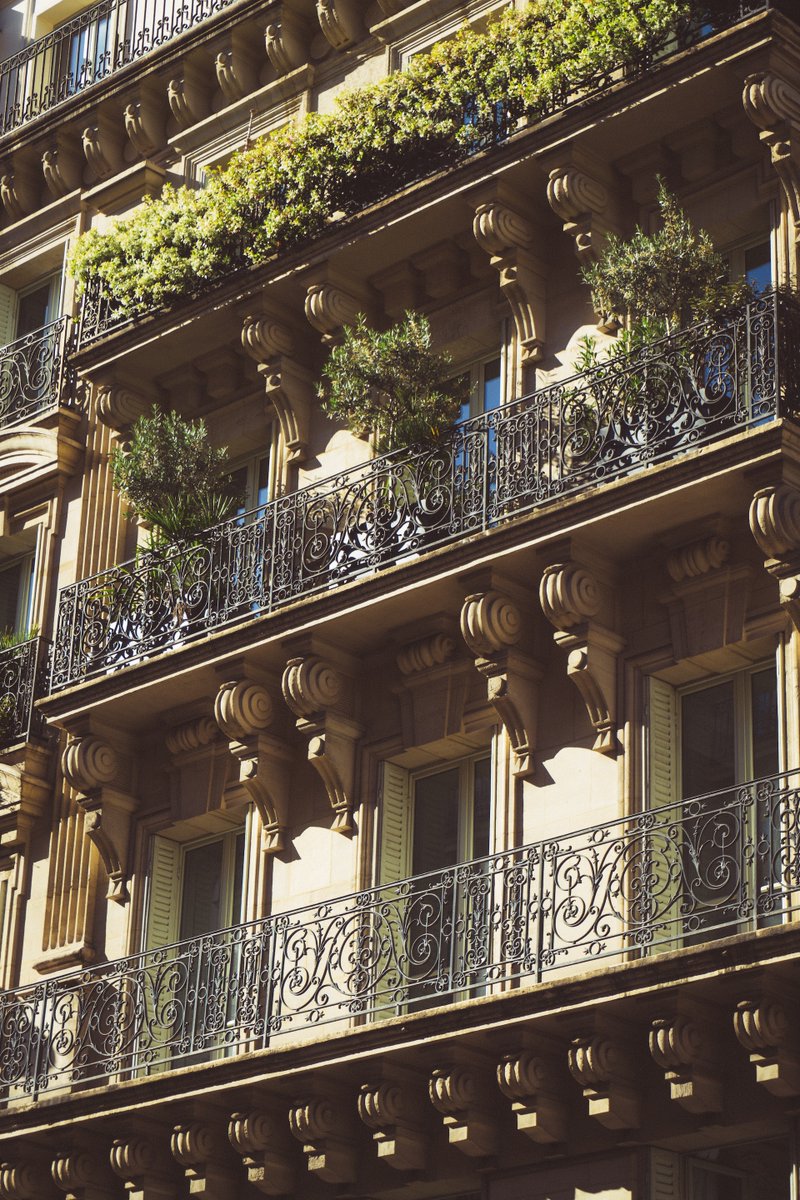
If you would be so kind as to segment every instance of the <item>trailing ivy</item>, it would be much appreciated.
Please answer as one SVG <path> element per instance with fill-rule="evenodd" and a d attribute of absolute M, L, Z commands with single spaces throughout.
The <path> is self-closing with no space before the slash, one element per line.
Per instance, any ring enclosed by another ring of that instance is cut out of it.
<path fill-rule="evenodd" d="M 508 9 L 480 33 L 468 27 L 413 61 L 405 71 L 343 93 L 330 114 L 313 113 L 235 154 L 225 168 L 212 173 L 204 190 L 166 186 L 158 199 L 147 198 L 135 214 L 103 233 L 91 231 L 79 239 L 71 267 L 81 286 L 96 277 L 122 312 L 130 314 L 160 307 L 209 283 L 236 266 L 261 264 L 286 248 L 319 235 L 337 213 L 353 213 L 433 169 L 460 161 L 496 138 L 498 122 L 509 130 L 521 119 L 536 120 L 565 103 L 569 95 L 603 81 L 612 67 L 646 62 L 688 18 L 708 8 L 698 0 L 532 0 L 523 10 Z"/>

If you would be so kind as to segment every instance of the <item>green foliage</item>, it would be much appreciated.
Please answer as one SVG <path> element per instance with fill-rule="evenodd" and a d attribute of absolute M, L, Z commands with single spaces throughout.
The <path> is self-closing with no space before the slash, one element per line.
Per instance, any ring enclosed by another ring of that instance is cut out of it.
<path fill-rule="evenodd" d="M 230 491 L 227 473 L 227 449 L 211 447 L 204 421 L 188 421 L 172 411 L 166 413 L 154 406 L 151 415 L 140 417 L 134 425 L 128 449 L 117 448 L 112 454 L 113 482 L 137 516 L 156 527 L 152 548 L 166 541 L 190 539 L 204 529 L 225 519 L 236 507 L 237 499 Z"/>
<path fill-rule="evenodd" d="M 599 261 L 583 270 L 584 280 L 590 285 L 596 310 L 626 318 L 635 330 L 626 340 L 637 339 L 636 326 L 647 323 L 641 331 L 647 338 L 674 331 L 695 318 L 700 307 L 707 306 L 725 283 L 726 263 L 714 248 L 709 233 L 695 228 L 663 181 L 659 180 L 658 204 L 662 224 L 655 234 L 647 234 L 639 226 L 629 240 L 611 237 Z M 637 345 L 625 345 L 626 350 L 635 349 Z"/>
<path fill-rule="evenodd" d="M 426 55 L 415 56 L 405 71 L 343 93 L 330 114 L 313 113 L 234 155 L 225 169 L 212 173 L 204 191 L 166 187 L 160 198 L 147 200 L 133 216 L 102 234 L 91 231 L 79 239 L 71 267 L 80 285 L 95 276 L 125 314 L 161 306 L 214 280 L 236 263 L 260 264 L 297 243 L 317 236 L 338 213 L 351 214 L 430 171 L 469 157 L 492 136 L 498 113 L 511 131 L 519 120 L 535 121 L 554 109 L 610 65 L 636 62 L 656 47 L 693 11 L 699 0 L 531 0 L 525 9 L 508 9 L 480 32 L 467 27 Z"/>
<path fill-rule="evenodd" d="M 384 332 L 370 330 L 363 315 L 359 316 L 356 329 L 346 329 L 343 342 L 332 350 L 323 372 L 324 380 L 319 390 L 326 412 L 333 417 L 343 420 L 355 431 L 374 430 L 380 450 L 389 450 L 434 438 L 452 425 L 469 394 L 469 380 L 463 376 L 453 378 L 450 357 L 432 352 L 429 322 L 424 316 L 407 311 L 403 321 Z"/>
<path fill-rule="evenodd" d="M 39 633 L 39 629 L 38 625 L 32 625 L 27 629 L 20 632 L 8 627 L 0 632 L 0 651 L 6 650 L 19 646 L 32 639 L 38 637 Z"/>

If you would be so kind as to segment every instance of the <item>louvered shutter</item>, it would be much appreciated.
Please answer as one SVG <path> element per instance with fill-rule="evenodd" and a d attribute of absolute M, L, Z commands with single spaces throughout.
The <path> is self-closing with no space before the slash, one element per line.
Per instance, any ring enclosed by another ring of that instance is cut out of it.
<path fill-rule="evenodd" d="M 650 1177 L 649 1200 L 678 1200 L 686 1194 L 683 1185 L 682 1159 L 680 1155 L 660 1148 L 651 1148 L 650 1153 Z"/>
<path fill-rule="evenodd" d="M 0 283 L 0 346 L 5 346 L 14 340 L 16 319 L 16 291 Z"/>
<path fill-rule="evenodd" d="M 648 771 L 648 809 L 660 810 L 649 835 L 649 854 L 645 884 L 645 896 L 650 905 L 650 925 L 655 943 L 672 942 L 677 948 L 683 939 L 680 913 L 683 884 L 683 841 L 681 833 L 678 776 L 678 702 L 675 688 L 652 676 L 649 683 Z"/>
<path fill-rule="evenodd" d="M 139 1058 L 147 1074 L 158 1073 L 169 1068 L 171 1057 L 170 1046 L 178 1030 L 164 1021 L 164 1014 L 171 1016 L 182 1011 L 182 996 L 175 994 L 176 979 L 180 976 L 172 968 L 173 952 L 166 956 L 156 955 L 147 959 L 142 975 L 144 990 L 144 1020 L 139 1041 Z M 145 951 L 155 951 L 174 942 L 177 938 L 181 887 L 180 875 L 181 861 L 181 846 L 167 838 L 155 837 L 153 843 L 147 919 L 145 933 Z"/>
<path fill-rule="evenodd" d="M 406 878 L 411 874 L 411 826 L 410 777 L 408 771 L 390 762 L 384 762 L 383 767 L 380 819 L 379 881 L 383 884 Z"/>
<path fill-rule="evenodd" d="M 151 950 L 171 943 L 177 939 L 180 892 L 180 845 L 166 838 L 154 837 L 145 945 L 145 950 Z"/>

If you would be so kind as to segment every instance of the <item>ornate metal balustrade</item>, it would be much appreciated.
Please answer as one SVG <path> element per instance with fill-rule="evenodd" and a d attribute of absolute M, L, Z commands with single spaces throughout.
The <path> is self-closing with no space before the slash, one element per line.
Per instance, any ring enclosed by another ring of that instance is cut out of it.
<path fill-rule="evenodd" d="M 288 912 L 0 994 L 0 1085 L 8 1101 L 93 1081 L 118 1080 L 279 1044 L 283 1036 L 309 1037 L 308 1030 L 324 1022 L 346 1027 L 467 997 L 494 994 L 587 969 L 598 961 L 620 964 L 642 956 L 687 947 L 788 920 L 800 903 L 800 775 L 773 777 L 428 874 Z"/>
<path fill-rule="evenodd" d="M 258 510 L 213 527 L 194 543 L 180 544 L 115 567 L 61 590 L 51 684 L 53 690 L 179 647 L 222 626 L 239 623 L 446 544 L 509 522 L 529 511 L 776 418 L 798 413 L 800 307 L 787 297 L 768 294 L 721 321 L 703 323 L 652 344 L 633 356 L 618 358 L 462 424 L 434 444 L 395 452 L 276 500 Z"/>
<path fill-rule="evenodd" d="M 538 114 L 537 120 L 589 101 L 615 84 L 632 81 L 677 51 L 688 48 L 758 12 L 774 9 L 796 18 L 795 0 L 704 0 L 698 0 L 695 14 L 674 31 L 659 40 L 651 36 L 650 43 L 636 58 L 623 62 L 610 62 L 600 71 L 585 77 L 577 86 L 554 95 L 546 109 Z M 346 209 L 347 217 L 393 195 L 408 184 L 425 178 L 506 140 L 524 113 L 510 113 L 502 106 L 496 107 L 487 120 L 477 109 L 473 99 L 466 97 L 464 109 L 464 125 L 481 127 L 483 134 L 474 141 L 460 144 L 454 140 L 450 145 L 422 153 L 403 170 L 395 163 L 382 179 L 373 173 L 363 177 L 363 187 L 356 186 Z M 101 280 L 96 277 L 89 280 L 82 297 L 77 340 L 78 347 L 83 348 L 133 319 L 104 288 Z M 195 291 L 181 296 L 176 303 L 190 300 L 210 291 L 224 280 L 248 270 L 252 264 L 241 246 L 232 250 L 226 268 L 212 280 L 199 284 Z M 248 216 L 249 223 L 255 228 L 261 220 L 260 206 L 255 206 Z M 141 310 L 138 317 L 158 310 Z"/>
<path fill-rule="evenodd" d="M 62 316 L 50 324 L 0 348 L 0 429 L 29 419 L 37 414 L 60 404 L 69 405 L 76 402 L 75 376 L 68 359 L 73 324 L 68 316 Z"/>
<path fill-rule="evenodd" d="M 190 0 L 176 4 L 172 0 L 101 0 L 0 63 L 0 133 L 7 133 L 86 89 L 229 6 L 234 0 Z"/>
<path fill-rule="evenodd" d="M 33 736 L 44 736 L 45 724 L 33 703 L 46 692 L 48 665 L 48 644 L 44 639 L 37 637 L 0 650 L 0 750 L 28 740 Z"/>

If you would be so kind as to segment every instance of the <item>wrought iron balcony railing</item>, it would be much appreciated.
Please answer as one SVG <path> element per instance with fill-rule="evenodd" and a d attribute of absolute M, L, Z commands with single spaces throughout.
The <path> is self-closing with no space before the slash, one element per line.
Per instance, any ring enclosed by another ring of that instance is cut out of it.
<path fill-rule="evenodd" d="M 433 444 L 395 452 L 275 500 L 248 515 L 225 521 L 197 539 L 114 567 L 61 590 L 53 658 L 52 691 L 177 648 L 216 629 L 273 612 L 291 602 L 509 522 L 530 511 L 781 416 L 798 414 L 800 307 L 788 297 L 769 294 L 718 322 L 705 322 L 464 423 Z"/>
<path fill-rule="evenodd" d="M 28 741 L 33 736 L 43 736 L 45 732 L 44 722 L 33 703 L 46 692 L 48 667 L 48 643 L 39 636 L 9 647 L 0 650 L 0 751 L 18 743 Z"/>
<path fill-rule="evenodd" d="M 663 951 L 695 947 L 723 936 L 784 923 L 800 906 L 800 777 L 796 773 L 765 779 L 409 879 L 294 910 L 0 994 L 0 1087 L 9 1101 L 86 1083 L 116 1081 L 279 1044 L 283 1036 L 307 1038 L 315 1026 L 327 1022 L 340 1029 L 469 997 L 493 995 L 582 971 L 601 961 L 610 967 Z"/>
<path fill-rule="evenodd" d="M 234 0 L 189 0 L 179 3 L 168 0 L 101 0 L 0 63 L 0 133 L 7 133 L 81 92 L 229 6 Z"/>
<path fill-rule="evenodd" d="M 68 361 L 72 324 L 70 317 L 62 316 L 53 322 L 0 349 L 0 428 L 17 424 L 60 404 L 69 405 L 75 402 L 74 372 Z"/>

